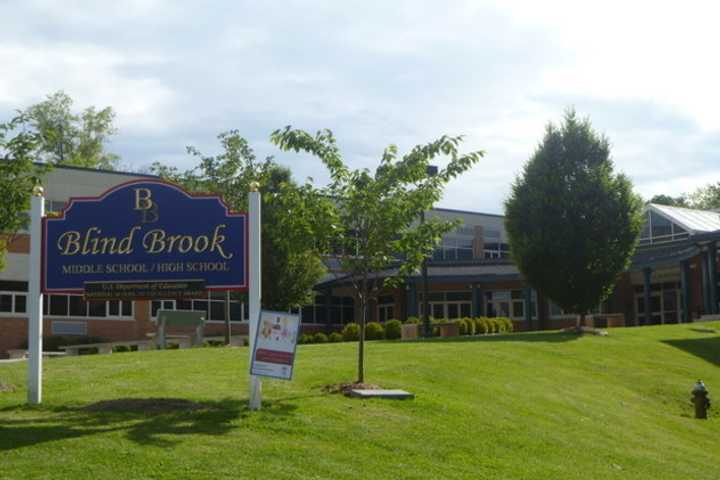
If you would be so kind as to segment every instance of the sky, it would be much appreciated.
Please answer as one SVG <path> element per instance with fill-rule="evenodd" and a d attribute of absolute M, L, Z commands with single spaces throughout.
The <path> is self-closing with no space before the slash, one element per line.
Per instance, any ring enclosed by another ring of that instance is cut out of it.
<path fill-rule="evenodd" d="M 319 186 L 328 180 L 326 170 L 316 158 L 280 151 L 268 141 L 271 131 L 288 125 L 310 131 L 326 128 L 333 130 L 347 163 L 353 168 L 375 168 L 385 147 L 397 144 L 401 153 L 446 134 L 464 136 L 463 151 L 483 150 L 486 156 L 470 171 L 451 183 L 438 206 L 500 214 L 512 183 L 541 140 L 547 122 L 558 122 L 570 106 L 610 139 L 615 167 L 632 178 L 637 192 L 647 198 L 655 194 L 679 195 L 720 179 L 720 66 L 718 59 L 720 3 L 708 1 L 444 1 L 184 1 L 176 0 L 82 1 L 0 0 L 0 121 L 62 89 L 74 99 L 76 108 L 112 106 L 118 130 L 107 149 L 120 155 L 126 168 L 141 169 L 156 161 L 186 169 L 196 165 L 184 148 L 191 144 L 207 154 L 219 153 L 218 133 L 235 128 L 248 140 L 260 158 L 269 155 L 291 168 L 299 182 L 309 177 Z"/>

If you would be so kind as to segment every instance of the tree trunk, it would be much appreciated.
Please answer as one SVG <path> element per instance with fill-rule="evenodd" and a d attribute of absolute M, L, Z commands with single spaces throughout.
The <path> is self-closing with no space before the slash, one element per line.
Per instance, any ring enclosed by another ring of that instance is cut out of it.
<path fill-rule="evenodd" d="M 359 335 L 358 364 L 358 376 L 357 383 L 364 383 L 364 348 L 365 332 L 367 309 L 367 287 L 365 287 L 361 299 L 361 311 Z"/>
<path fill-rule="evenodd" d="M 585 313 L 582 313 L 577 317 L 576 322 L 576 329 L 578 333 L 581 333 L 582 329 L 582 325 L 583 327 L 585 323 Z"/>

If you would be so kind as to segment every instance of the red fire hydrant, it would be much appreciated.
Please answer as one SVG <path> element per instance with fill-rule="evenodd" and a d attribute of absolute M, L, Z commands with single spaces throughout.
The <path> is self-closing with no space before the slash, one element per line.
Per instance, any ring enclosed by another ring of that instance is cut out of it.
<path fill-rule="evenodd" d="M 702 419 L 707 419 L 707 411 L 710 407 L 710 400 L 708 397 L 708 392 L 702 380 L 698 380 L 691 392 L 693 396 L 691 400 L 693 402 L 695 410 L 695 418 Z"/>

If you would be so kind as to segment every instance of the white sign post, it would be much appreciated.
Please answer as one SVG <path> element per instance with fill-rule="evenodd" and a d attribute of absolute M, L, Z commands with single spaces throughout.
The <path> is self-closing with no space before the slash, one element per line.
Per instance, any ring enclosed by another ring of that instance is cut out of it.
<path fill-rule="evenodd" d="M 300 316 L 284 312 L 267 311 L 263 310 L 259 320 L 258 333 L 253 348 L 253 357 L 251 363 L 250 374 L 286 380 L 292 379 L 297 342 L 300 326 Z"/>
<path fill-rule="evenodd" d="M 249 194 L 248 225 L 249 229 L 249 250 L 248 254 L 250 263 L 249 276 L 249 346 L 249 360 L 252 364 L 253 356 L 253 347 L 256 343 L 258 319 L 260 318 L 261 302 L 261 196 L 257 189 L 257 185 L 252 185 Z M 261 381 L 258 376 L 250 375 L 250 390 L 249 409 L 254 410 L 260 410 L 262 401 Z"/>
<path fill-rule="evenodd" d="M 44 200 L 42 187 L 37 186 L 33 191 L 33 195 L 31 199 L 30 246 L 28 282 L 28 349 L 29 353 L 28 360 L 28 404 L 40 404 L 42 400 L 42 363 L 43 307 L 43 295 L 41 291 L 41 255 L 42 233 L 42 219 L 44 215 Z"/>

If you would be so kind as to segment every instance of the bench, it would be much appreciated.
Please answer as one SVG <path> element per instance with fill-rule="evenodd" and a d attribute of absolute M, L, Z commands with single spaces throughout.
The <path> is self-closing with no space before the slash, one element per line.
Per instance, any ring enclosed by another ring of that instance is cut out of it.
<path fill-rule="evenodd" d="M 8 355 L 9 355 L 9 359 L 28 359 L 28 351 L 24 349 L 12 349 L 7 351 Z M 43 357 L 49 358 L 65 356 L 64 352 L 47 351 L 43 351 Z"/>
<path fill-rule="evenodd" d="M 27 350 L 23 349 L 12 349 L 7 351 L 8 355 L 9 355 L 9 359 L 23 359 L 27 358 L 28 353 Z"/>
<path fill-rule="evenodd" d="M 81 344 L 64 346 L 58 347 L 62 350 L 64 350 L 67 355 L 74 356 L 79 354 L 80 350 L 91 349 L 97 349 L 99 354 L 108 354 L 112 353 L 113 348 L 118 346 L 137 347 L 137 351 L 142 351 L 151 350 L 155 348 L 152 341 L 144 340 L 132 340 L 128 341 L 122 341 L 101 343 Z"/>

